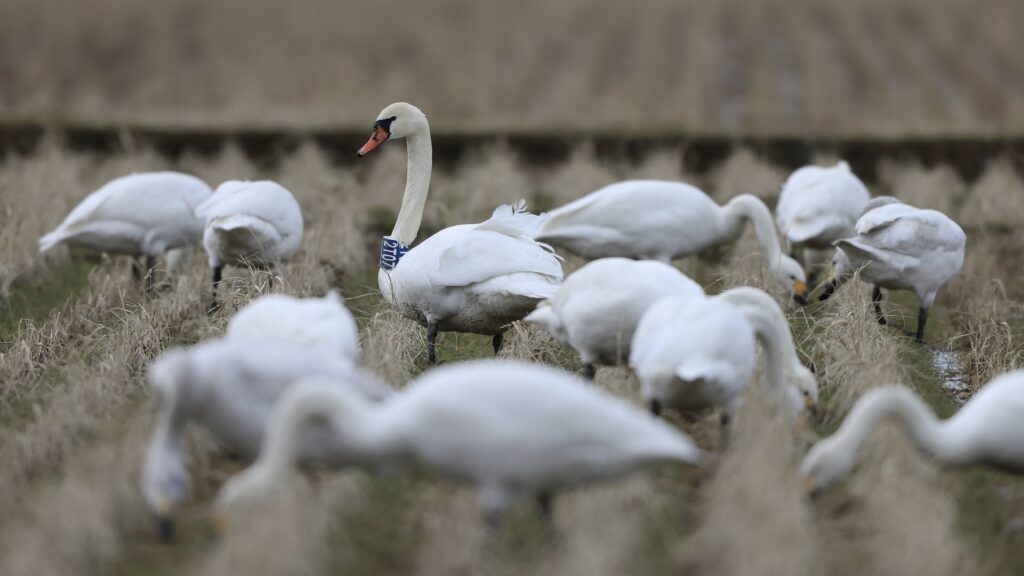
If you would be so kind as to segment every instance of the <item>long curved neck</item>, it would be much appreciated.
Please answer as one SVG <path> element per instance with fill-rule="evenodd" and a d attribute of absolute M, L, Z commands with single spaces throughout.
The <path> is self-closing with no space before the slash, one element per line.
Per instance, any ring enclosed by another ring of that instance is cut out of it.
<path fill-rule="evenodd" d="M 764 251 L 766 261 L 771 270 L 775 270 L 779 267 L 780 258 L 782 253 L 771 214 L 763 202 L 756 197 L 748 194 L 743 194 L 733 198 L 723 207 L 724 225 L 730 235 L 737 237 L 741 234 L 744 221 L 748 221 L 752 224 L 756 236 Z"/>
<path fill-rule="evenodd" d="M 405 191 L 401 207 L 391 236 L 407 246 L 411 246 L 416 239 L 429 189 L 432 167 L 432 147 L 429 129 L 424 123 L 423 128 L 407 137 L 407 177 Z"/>
<path fill-rule="evenodd" d="M 796 355 L 796 351 L 787 328 L 779 323 L 773 315 L 760 310 L 748 310 L 747 315 L 753 326 L 756 334 L 765 350 L 765 358 L 768 384 L 773 391 L 781 394 L 786 383 L 785 378 L 786 368 Z"/>
<path fill-rule="evenodd" d="M 867 436 L 883 418 L 895 417 L 911 436 L 919 448 L 928 455 L 942 462 L 952 464 L 965 463 L 970 456 L 966 451 L 966 443 L 949 426 L 949 422 L 941 422 L 926 404 L 914 393 L 902 386 L 875 389 L 864 395 L 851 411 L 836 434 L 846 449 L 856 452 Z"/>

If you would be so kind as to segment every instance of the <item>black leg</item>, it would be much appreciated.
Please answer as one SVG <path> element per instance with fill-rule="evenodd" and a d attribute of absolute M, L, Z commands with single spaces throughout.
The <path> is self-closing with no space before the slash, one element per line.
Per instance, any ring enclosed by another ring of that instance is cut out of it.
<path fill-rule="evenodd" d="M 828 299 L 832 296 L 838 285 L 838 280 L 834 279 L 826 285 L 819 297 L 819 301 L 824 301 Z"/>
<path fill-rule="evenodd" d="M 923 342 L 924 333 L 927 317 L 928 309 L 921 307 L 919 310 L 918 323 L 916 335 L 917 342 Z"/>
<path fill-rule="evenodd" d="M 584 363 L 582 367 L 582 374 L 584 378 L 588 380 L 593 381 L 596 375 L 596 366 L 592 363 Z"/>
<path fill-rule="evenodd" d="M 143 274 L 143 265 L 141 261 L 142 256 L 132 256 L 132 273 L 133 281 L 141 283 L 144 277 Z"/>
<path fill-rule="evenodd" d="M 148 296 L 152 296 L 154 292 L 155 282 L 156 256 L 146 256 L 145 261 L 145 288 Z"/>
<path fill-rule="evenodd" d="M 651 399 L 649 406 L 650 413 L 655 416 L 660 416 L 662 411 L 662 407 L 661 402 L 657 399 Z"/>
<path fill-rule="evenodd" d="M 504 523 L 504 514 L 502 511 L 494 510 L 487 510 L 484 514 L 484 522 L 488 529 L 492 531 L 496 531 L 500 529 Z"/>
<path fill-rule="evenodd" d="M 428 355 L 428 364 L 433 365 L 437 363 L 436 350 L 436 340 L 438 332 L 438 327 L 436 323 L 432 322 L 427 325 Z"/>
<path fill-rule="evenodd" d="M 552 515 L 552 510 L 553 494 L 546 491 L 537 494 L 536 499 L 540 512 L 546 521 L 550 522 Z"/>
<path fill-rule="evenodd" d="M 276 273 L 276 268 L 271 268 L 269 271 L 267 281 L 267 291 L 269 292 L 273 290 L 275 273 Z"/>
<path fill-rule="evenodd" d="M 217 266 L 212 268 L 212 299 L 209 307 L 207 311 L 210 315 L 219 308 L 218 297 L 218 289 L 222 279 L 222 266 Z"/>
<path fill-rule="evenodd" d="M 494 352 L 495 356 L 497 356 L 502 348 L 503 340 L 503 333 L 499 333 L 492 337 L 492 345 Z"/>
<path fill-rule="evenodd" d="M 731 415 L 723 412 L 720 417 L 720 446 L 723 450 L 726 448 L 729 442 L 731 423 Z"/>
<path fill-rule="evenodd" d="M 876 285 L 873 289 L 872 296 L 872 300 L 877 320 L 880 325 L 886 325 L 887 323 L 881 307 L 881 302 L 883 298 L 883 295 L 880 287 Z"/>

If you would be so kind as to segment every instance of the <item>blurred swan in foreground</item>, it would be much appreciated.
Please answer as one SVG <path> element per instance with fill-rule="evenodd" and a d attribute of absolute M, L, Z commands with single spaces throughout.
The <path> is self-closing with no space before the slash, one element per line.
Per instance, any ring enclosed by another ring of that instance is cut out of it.
<path fill-rule="evenodd" d="M 859 269 L 861 279 L 874 285 L 873 300 L 878 321 L 882 324 L 886 323 L 880 304 L 882 297 L 881 288 L 913 291 L 919 299 L 919 312 L 916 337 L 919 342 L 923 339 L 928 310 L 932 305 L 938 291 L 958 273 L 963 263 L 966 240 L 965 232 L 952 220 L 938 211 L 919 209 L 902 203 L 892 197 L 880 197 L 871 201 L 856 225 L 856 236 L 835 242 L 838 250 L 833 260 L 832 271 L 819 300 L 824 300 L 831 296 L 837 286 Z"/>
<path fill-rule="evenodd" d="M 795 417 L 817 400 L 817 388 L 812 374 L 800 365 L 784 315 L 776 302 L 767 294 L 762 298 L 751 293 L 752 288 L 739 288 L 714 297 L 702 299 L 665 298 L 650 307 L 640 320 L 632 342 L 630 363 L 642 385 L 642 394 L 655 415 L 667 407 L 685 411 L 698 411 L 720 407 L 723 442 L 728 432 L 730 421 L 739 406 L 742 393 L 753 379 L 757 360 L 756 341 L 760 341 L 765 349 L 767 390 Z M 794 392 L 787 391 L 787 370 L 793 377 Z"/>
<path fill-rule="evenodd" d="M 617 257 L 658 260 L 666 263 L 735 241 L 742 233 L 747 222 L 752 225 L 763 250 L 766 264 L 780 285 L 801 300 L 806 294 L 806 278 L 803 270 L 795 260 L 782 253 L 770 211 L 759 198 L 751 195 L 739 195 L 721 207 L 696 187 L 677 182 L 648 180 L 631 180 L 608 185 L 549 213 L 535 238 L 590 259 Z"/>
<path fill-rule="evenodd" d="M 217 307 L 217 292 L 222 276 L 222 266 L 233 264 L 271 269 L 291 258 L 299 248 L 303 235 L 303 221 L 300 207 L 291 192 L 273 181 L 228 181 L 220 184 L 211 198 L 198 207 L 197 213 L 205 222 L 203 245 L 208 255 L 212 276 L 212 294 L 211 311 Z"/>
<path fill-rule="evenodd" d="M 127 255 L 145 259 L 145 269 L 141 268 L 137 260 L 133 262 L 133 271 L 138 279 L 146 278 L 147 288 L 153 287 L 153 272 L 158 256 L 198 242 L 202 236 L 203 222 L 195 213 L 196 208 L 211 196 L 212 192 L 209 186 L 194 176 L 176 172 L 152 172 L 127 175 L 110 181 L 89 195 L 76 206 L 59 226 L 39 240 L 40 252 L 46 252 L 61 243 L 82 246 L 96 251 Z"/>
<path fill-rule="evenodd" d="M 302 377 L 317 375 L 368 401 L 381 399 L 391 393 L 389 388 L 360 370 L 347 359 L 308 349 L 302 345 L 280 341 L 251 339 L 243 341 L 224 338 L 205 342 L 187 349 L 174 349 L 165 352 L 151 363 L 148 372 L 150 388 L 158 404 L 157 423 L 150 442 L 142 474 L 141 484 L 146 503 L 159 519 L 163 535 L 169 538 L 171 531 L 170 517 L 174 509 L 188 494 L 190 483 L 185 464 L 184 432 L 188 422 L 198 423 L 207 429 L 228 448 L 246 458 L 255 457 L 259 451 L 265 427 L 273 406 L 282 392 Z M 300 461 L 316 461 L 329 449 L 331 439 L 316 427 L 309 427 L 295 442 L 295 456 Z"/>
<path fill-rule="evenodd" d="M 282 340 L 297 344 L 307 349 L 315 349 L 356 361 L 360 355 L 360 347 L 356 322 L 351 313 L 345 306 L 337 292 L 332 290 L 322 298 L 297 298 L 282 294 L 269 294 L 258 297 L 236 313 L 229 322 L 226 333 L 227 337 L 235 340 L 256 338 L 261 339 Z"/>
<path fill-rule="evenodd" d="M 882 387 L 871 390 L 858 400 L 836 433 L 814 445 L 803 460 L 800 471 L 810 492 L 826 489 L 850 474 L 856 463 L 858 450 L 868 435 L 883 419 L 895 419 L 911 437 L 921 452 L 943 465 L 959 465 L 981 464 L 1016 473 L 1024 473 L 1024 370 L 1002 374 L 983 387 L 949 419 L 939 420 L 925 402 L 915 393 L 903 386 Z"/>
<path fill-rule="evenodd" d="M 776 220 L 790 247 L 798 245 L 817 251 L 831 250 L 834 241 L 853 236 L 856 222 L 870 199 L 869 191 L 860 179 L 853 174 L 847 162 L 841 161 L 832 167 L 816 166 L 805 166 L 793 172 L 783 185 L 776 208 Z"/>
<path fill-rule="evenodd" d="M 671 265 L 654 261 L 638 261 L 625 258 L 604 258 L 590 262 L 568 276 L 552 299 L 541 304 L 524 320 L 542 325 L 554 338 L 571 347 L 580 355 L 585 377 L 593 379 L 596 365 L 618 365 L 628 360 L 634 331 L 643 313 L 654 303 L 664 297 L 705 298 L 702 287 Z"/>
<path fill-rule="evenodd" d="M 374 124 L 370 138 L 357 154 L 362 157 L 389 139 L 406 138 L 408 159 L 405 193 L 393 232 L 383 239 L 378 280 L 382 295 L 410 318 L 426 327 L 428 340 L 428 361 L 436 362 L 435 344 L 438 331 L 450 331 L 491 335 L 495 354 L 500 350 L 503 334 L 510 323 L 521 319 L 534 309 L 539 301 L 553 296 L 562 280 L 561 261 L 548 246 L 536 242 L 533 238 L 544 217 L 526 213 L 525 201 L 498 207 L 489 220 L 482 223 L 452 226 L 442 230 L 410 249 L 417 235 L 428 193 L 432 164 L 432 150 L 428 123 L 425 115 L 416 107 L 406 103 L 394 103 L 383 109 Z"/>
<path fill-rule="evenodd" d="M 380 466 L 416 462 L 477 486 L 485 517 L 493 524 L 509 506 L 526 497 L 537 497 L 545 513 L 555 492 L 583 483 L 618 476 L 656 463 L 672 461 L 699 464 L 705 456 L 686 435 L 658 419 L 564 371 L 545 365 L 503 360 L 484 360 L 434 368 L 386 401 L 375 405 L 359 395 L 312 377 L 288 391 L 274 412 L 259 459 L 248 469 L 228 480 L 217 497 L 217 509 L 223 513 L 240 504 L 264 496 L 291 468 L 296 455 L 296 437 L 309 422 L 329 422 L 334 432 L 335 465 L 366 462 Z"/>

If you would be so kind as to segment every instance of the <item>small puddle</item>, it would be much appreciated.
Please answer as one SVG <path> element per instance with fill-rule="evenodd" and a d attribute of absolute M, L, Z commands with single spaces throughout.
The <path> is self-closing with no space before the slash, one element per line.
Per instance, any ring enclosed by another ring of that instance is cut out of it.
<path fill-rule="evenodd" d="M 932 350 L 932 363 L 943 381 L 943 386 L 957 404 L 962 405 L 969 397 L 969 386 L 964 382 L 961 367 L 961 353 L 946 349 Z"/>

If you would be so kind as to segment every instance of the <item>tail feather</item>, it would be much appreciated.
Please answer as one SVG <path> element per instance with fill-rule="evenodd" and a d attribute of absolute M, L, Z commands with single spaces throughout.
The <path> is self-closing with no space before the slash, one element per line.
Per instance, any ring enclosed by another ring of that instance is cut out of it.
<path fill-rule="evenodd" d="M 39 241 L 39 249 L 42 254 L 55 247 L 66 239 L 66 235 L 63 230 L 59 229 L 51 232 L 43 236 Z"/>

